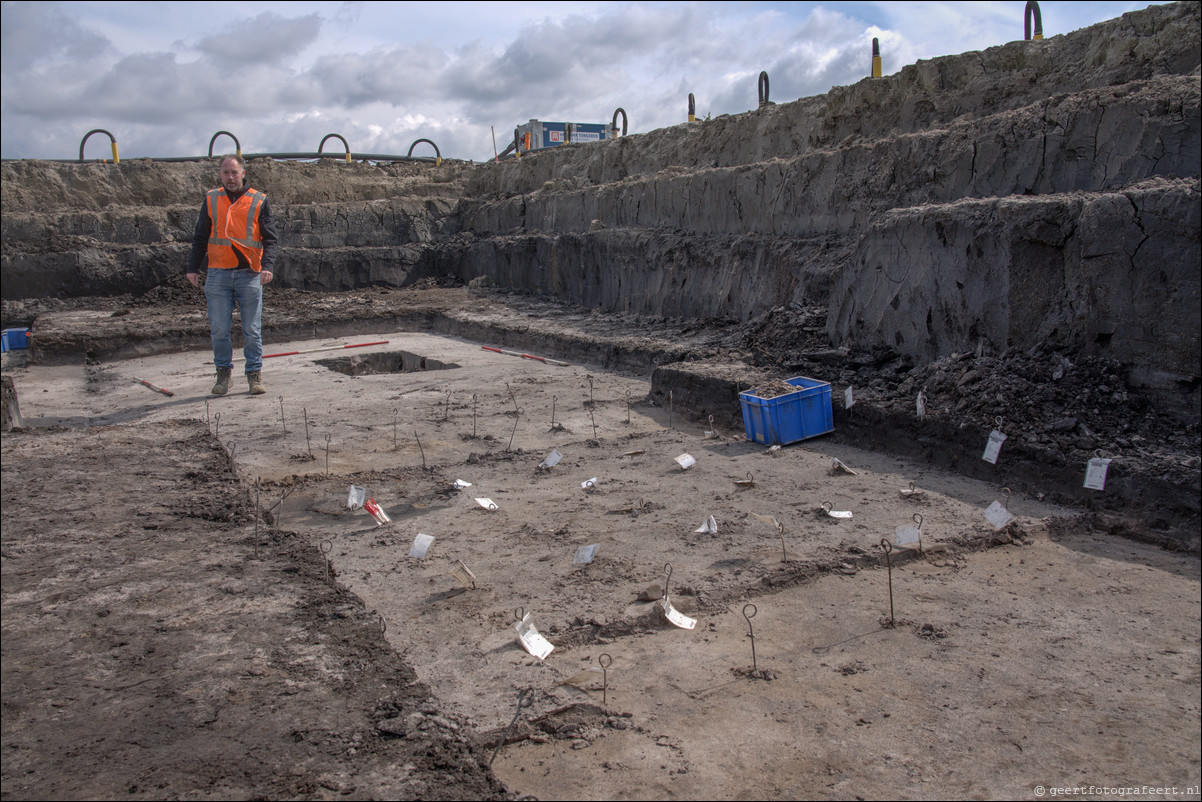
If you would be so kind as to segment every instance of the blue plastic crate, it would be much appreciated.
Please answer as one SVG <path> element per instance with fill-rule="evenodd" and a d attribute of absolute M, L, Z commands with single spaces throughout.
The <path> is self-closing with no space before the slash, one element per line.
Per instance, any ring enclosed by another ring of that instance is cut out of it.
<path fill-rule="evenodd" d="M 746 439 L 767 445 L 788 444 L 830 432 L 834 429 L 831 396 L 831 387 L 829 383 L 804 377 L 795 377 L 785 381 L 799 390 L 773 398 L 762 398 L 749 391 L 740 392 Z"/>
<path fill-rule="evenodd" d="M 28 337 L 29 329 L 25 328 L 12 328 L 8 329 L 4 329 L 0 338 L 0 350 L 7 352 L 10 350 L 28 348 Z"/>

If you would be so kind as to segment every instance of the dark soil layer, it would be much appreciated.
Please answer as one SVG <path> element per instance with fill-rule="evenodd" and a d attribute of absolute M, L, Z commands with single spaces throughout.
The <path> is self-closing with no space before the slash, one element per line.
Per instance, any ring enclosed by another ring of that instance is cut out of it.
<path fill-rule="evenodd" d="M 198 424 L 181 424 L 9 433 L 3 437 L 3 798 L 8 799 L 337 799 L 504 799 L 505 791 L 485 766 L 487 754 L 474 748 L 455 720 L 441 715 L 428 691 L 382 637 L 380 619 L 337 582 L 320 553 L 295 535 L 253 523 L 253 489 L 235 473 L 229 453 Z"/>

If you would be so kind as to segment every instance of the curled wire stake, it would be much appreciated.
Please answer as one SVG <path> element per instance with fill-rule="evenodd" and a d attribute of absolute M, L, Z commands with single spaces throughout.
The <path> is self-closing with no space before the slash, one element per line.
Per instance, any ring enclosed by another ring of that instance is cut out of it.
<path fill-rule="evenodd" d="M 669 390 L 669 417 L 670 429 L 674 430 L 674 426 L 673 413 L 674 409 L 673 396 L 673 391 Z"/>
<path fill-rule="evenodd" d="M 511 451 L 512 443 L 523 409 L 518 407 L 515 413 L 514 424 L 506 451 Z"/>
<path fill-rule="evenodd" d="M 784 530 L 784 525 L 780 522 L 776 523 L 778 534 L 781 540 L 782 550 L 782 563 L 787 563 L 787 552 L 785 547 Z"/>
<path fill-rule="evenodd" d="M 210 422 L 209 402 L 206 398 L 205 405 L 205 419 L 206 427 L 210 435 L 212 434 L 212 428 Z"/>
<path fill-rule="evenodd" d="M 758 671 L 756 658 L 755 645 L 755 638 L 751 620 L 757 614 L 758 610 L 753 603 L 748 603 L 743 608 L 742 613 L 748 624 L 749 628 L 749 636 L 751 640 L 751 645 L 753 661 L 753 674 Z M 748 611 L 749 607 L 751 611 L 749 615 Z"/>
<path fill-rule="evenodd" d="M 507 381 L 506 388 L 508 393 L 514 406 L 516 411 L 520 414 L 520 410 L 516 401 L 516 398 L 514 393 L 510 387 L 509 383 Z"/>
<path fill-rule="evenodd" d="M 833 509 L 833 505 L 830 501 L 826 501 L 821 504 L 822 509 L 829 514 Z"/>
<path fill-rule="evenodd" d="M 631 422 L 631 394 L 628 389 L 625 394 L 627 410 L 627 414 L 626 423 L 628 426 Z"/>
<path fill-rule="evenodd" d="M 528 687 L 522 690 L 519 695 L 516 709 L 513 718 L 503 734 L 489 762 L 490 768 L 501 748 L 505 743 L 522 710 L 531 707 L 533 703 L 533 689 Z"/>
<path fill-rule="evenodd" d="M 387 623 L 383 615 L 377 612 L 379 620 L 380 634 L 386 634 L 387 630 Z"/>
<path fill-rule="evenodd" d="M 221 414 L 220 412 L 216 412 L 213 417 L 214 423 L 214 428 L 213 432 L 214 436 L 219 438 L 219 430 Z"/>
<path fill-rule="evenodd" d="M 594 406 L 590 405 L 589 410 L 590 418 L 592 425 L 594 437 L 593 439 L 596 440 L 597 438 L 597 427 L 594 414 L 593 407 Z"/>
<path fill-rule="evenodd" d="M 312 451 L 309 430 L 309 424 L 307 416 L 307 407 L 303 407 L 303 411 L 305 427 L 305 433 L 307 449 L 311 458 L 312 456 Z"/>
<path fill-rule="evenodd" d="M 237 446 L 237 442 L 231 442 L 229 452 L 231 463 L 233 462 L 235 457 Z"/>
<path fill-rule="evenodd" d="M 415 440 L 419 448 L 419 452 L 421 453 L 422 460 L 423 470 L 428 470 L 426 462 L 426 459 L 422 445 L 416 429 L 414 430 Z"/>
<path fill-rule="evenodd" d="M 325 577 L 326 581 L 329 581 L 330 575 L 330 563 L 328 555 L 332 552 L 333 544 L 331 540 L 327 539 L 319 543 L 319 548 L 325 560 Z"/>
<path fill-rule="evenodd" d="M 1008 503 L 1009 499 L 1012 494 L 1010 489 L 1007 487 L 1002 488 L 1003 503 L 1003 507 L 1008 510 Z"/>
<path fill-rule="evenodd" d="M 329 453 L 331 438 L 331 436 L 328 432 L 325 437 L 326 446 L 325 451 L 325 461 L 326 473 L 327 479 L 330 475 L 329 468 Z"/>
<path fill-rule="evenodd" d="M 284 412 L 284 396 L 279 396 L 281 419 L 284 434 L 287 435 L 287 430 Z"/>
<path fill-rule="evenodd" d="M 477 435 L 477 395 L 473 394 L 472 398 L 473 406 L 473 429 L 472 438 L 475 439 Z"/>
<path fill-rule="evenodd" d="M 711 413 L 707 419 L 709 427 L 707 434 L 713 434 L 714 430 L 714 417 Z"/>
<path fill-rule="evenodd" d="M 923 524 L 923 516 L 918 513 L 914 513 L 913 518 L 918 528 L 920 531 Z"/>
<path fill-rule="evenodd" d="M 603 707 L 607 707 L 607 687 L 608 683 L 607 676 L 607 669 L 612 663 L 612 657 L 607 653 L 602 653 L 598 658 L 598 663 L 603 672 Z"/>
<path fill-rule="evenodd" d="M 551 428 L 554 429 L 556 424 L 557 396 L 553 395 L 552 417 L 551 424 Z"/>
<path fill-rule="evenodd" d="M 663 594 L 663 599 L 668 601 L 668 594 L 670 581 L 673 571 L 673 567 L 671 563 L 666 563 L 664 567 L 665 575 Z"/>
<path fill-rule="evenodd" d="M 394 446 L 393 444 L 394 450 L 396 450 L 398 446 L 397 429 L 398 416 L 399 410 L 394 407 L 393 412 Z"/>
<path fill-rule="evenodd" d="M 525 615 L 524 607 L 518 606 L 514 611 L 515 621 L 520 622 L 524 619 Z"/>
<path fill-rule="evenodd" d="M 256 477 L 255 487 L 256 491 L 255 501 L 256 502 L 254 541 L 254 555 L 258 559 L 259 528 L 259 523 L 262 512 L 260 504 L 260 489 L 261 477 Z"/>
<path fill-rule="evenodd" d="M 890 623 L 889 625 L 892 629 L 895 625 L 894 606 L 891 575 L 891 557 L 892 545 L 886 538 L 882 538 L 880 544 L 885 553 L 887 559 L 888 577 L 888 585 L 890 609 Z"/>
<path fill-rule="evenodd" d="M 586 377 L 588 381 L 590 394 L 589 397 L 589 402 L 590 408 L 594 403 L 594 380 L 592 375 L 587 375 Z"/>

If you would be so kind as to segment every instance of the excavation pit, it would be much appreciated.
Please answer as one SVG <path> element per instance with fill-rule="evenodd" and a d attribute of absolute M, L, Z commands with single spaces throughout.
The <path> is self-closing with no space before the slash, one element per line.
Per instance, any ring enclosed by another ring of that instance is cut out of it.
<path fill-rule="evenodd" d="M 380 353 L 356 354 L 352 356 L 329 359 L 316 360 L 317 364 L 335 372 L 350 376 L 364 376 L 458 369 L 460 365 L 453 363 L 445 363 L 439 360 L 405 351 L 395 351 Z"/>

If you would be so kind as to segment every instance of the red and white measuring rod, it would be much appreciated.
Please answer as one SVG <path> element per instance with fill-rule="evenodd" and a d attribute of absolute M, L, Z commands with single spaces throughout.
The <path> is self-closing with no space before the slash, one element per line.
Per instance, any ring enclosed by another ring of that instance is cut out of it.
<path fill-rule="evenodd" d="M 480 346 L 485 350 L 498 353 L 542 362 L 546 364 L 550 364 L 560 366 L 569 366 L 568 363 L 550 358 L 533 355 L 512 351 L 486 346 Z"/>

